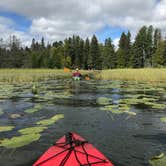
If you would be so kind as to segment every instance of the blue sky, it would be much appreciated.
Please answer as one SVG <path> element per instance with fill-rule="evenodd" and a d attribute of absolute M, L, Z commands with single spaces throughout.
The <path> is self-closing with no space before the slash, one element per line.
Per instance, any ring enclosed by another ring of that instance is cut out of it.
<path fill-rule="evenodd" d="M 7 19 L 11 19 L 14 23 L 12 26 L 12 28 L 18 31 L 21 31 L 26 32 L 30 27 L 32 22 L 31 21 L 31 20 L 26 17 L 20 15 L 9 11 L 7 12 L 8 11 L 4 12 L 6 11 L 0 11 L 0 16 L 7 18 Z"/>
<path fill-rule="evenodd" d="M 124 28 L 117 27 L 113 27 L 106 25 L 106 26 L 99 30 L 95 33 L 97 36 L 99 40 L 99 41 L 104 42 L 106 38 L 111 37 L 113 40 L 119 38 L 122 33 L 122 32 L 126 32 L 128 31 Z"/>
<path fill-rule="evenodd" d="M 101 0 L 103 1 L 95 0 L 86 0 L 82 1 L 74 0 L 71 1 L 67 0 L 42 0 L 42 4 L 40 0 L 6 0 L 4 1 L 0 1 L 0 38 L 8 38 L 6 37 L 14 34 L 19 37 L 24 44 L 29 44 L 33 37 L 40 37 L 44 36 L 47 41 L 54 41 L 63 40 L 67 37 L 71 36 L 74 34 L 79 35 L 83 38 L 90 37 L 94 34 L 96 34 L 100 42 L 104 42 L 105 38 L 111 37 L 116 44 L 122 32 L 127 32 L 129 29 L 132 35 L 132 39 L 134 39 L 135 35 L 141 26 L 146 25 L 153 25 L 153 26 L 161 29 L 165 35 L 166 33 L 166 11 L 165 13 L 166 5 L 166 0 L 147 0 L 149 1 L 141 0 L 115 0 Z"/>

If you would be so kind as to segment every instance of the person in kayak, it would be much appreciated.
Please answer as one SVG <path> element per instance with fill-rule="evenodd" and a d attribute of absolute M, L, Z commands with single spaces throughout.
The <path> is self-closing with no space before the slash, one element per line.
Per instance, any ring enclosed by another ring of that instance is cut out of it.
<path fill-rule="evenodd" d="M 73 77 L 81 77 L 82 76 L 81 73 L 80 73 L 78 68 L 77 67 L 74 73 L 73 72 Z"/>

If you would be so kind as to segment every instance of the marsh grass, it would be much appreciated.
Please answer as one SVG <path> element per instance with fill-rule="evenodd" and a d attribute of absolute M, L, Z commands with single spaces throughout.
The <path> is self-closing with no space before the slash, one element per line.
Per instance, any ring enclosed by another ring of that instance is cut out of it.
<path fill-rule="evenodd" d="M 124 80 L 131 81 L 129 80 L 135 81 L 139 81 L 156 82 L 165 82 L 166 80 L 166 69 L 148 68 L 144 68 L 146 69 L 120 69 L 106 70 L 102 70 L 100 73 L 99 71 L 95 77 L 96 79 L 107 80 Z"/>
<path fill-rule="evenodd" d="M 63 79 L 67 78 L 71 78 L 72 74 L 72 70 L 71 72 L 64 72 L 64 70 L 62 69 L 0 69 L 0 82 L 15 83 L 35 82 L 45 81 L 48 80 L 52 80 L 61 78 Z M 81 70 L 81 73 L 84 75 L 89 74 L 93 75 L 92 72 L 87 71 L 83 70 Z"/>
<path fill-rule="evenodd" d="M 0 82 L 16 83 L 29 82 L 37 82 L 46 80 L 62 78 L 67 78 L 71 76 L 71 73 L 66 73 L 62 70 L 48 69 L 0 69 Z"/>

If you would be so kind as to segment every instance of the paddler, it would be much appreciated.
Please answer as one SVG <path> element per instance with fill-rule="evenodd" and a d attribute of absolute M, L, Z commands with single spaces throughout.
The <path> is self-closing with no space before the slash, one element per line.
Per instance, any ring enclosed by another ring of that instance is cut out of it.
<path fill-rule="evenodd" d="M 78 68 L 76 68 L 75 72 L 71 75 L 76 78 L 80 78 L 82 76 L 81 73 L 80 73 Z"/>

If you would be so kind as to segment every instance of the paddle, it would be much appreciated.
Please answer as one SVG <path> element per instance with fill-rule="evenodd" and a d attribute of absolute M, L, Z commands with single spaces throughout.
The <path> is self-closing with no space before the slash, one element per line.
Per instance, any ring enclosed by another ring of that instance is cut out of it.
<path fill-rule="evenodd" d="M 71 72 L 71 70 L 69 68 L 65 67 L 64 68 L 64 72 Z"/>

